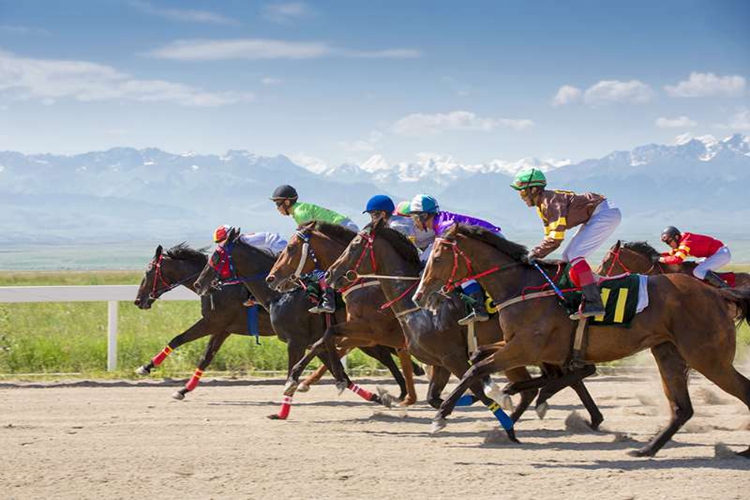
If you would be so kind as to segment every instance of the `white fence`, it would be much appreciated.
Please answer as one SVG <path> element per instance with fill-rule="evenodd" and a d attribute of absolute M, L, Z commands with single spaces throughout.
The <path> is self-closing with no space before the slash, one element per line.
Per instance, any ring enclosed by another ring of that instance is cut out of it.
<path fill-rule="evenodd" d="M 26 286 L 0 287 L 0 303 L 58 302 L 95 302 L 104 301 L 108 302 L 108 344 L 107 371 L 114 371 L 117 366 L 117 343 L 118 301 L 134 301 L 138 290 L 138 285 L 86 285 L 84 286 Z M 179 287 L 162 295 L 159 300 L 200 300 L 197 295 L 184 287 Z"/>

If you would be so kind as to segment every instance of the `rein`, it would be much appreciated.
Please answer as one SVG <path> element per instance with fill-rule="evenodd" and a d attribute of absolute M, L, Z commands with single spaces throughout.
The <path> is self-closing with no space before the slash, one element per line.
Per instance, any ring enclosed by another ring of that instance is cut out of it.
<path fill-rule="evenodd" d="M 456 241 L 443 238 L 436 238 L 435 243 L 435 248 L 442 244 L 451 246 L 453 254 L 453 265 L 451 273 L 446 283 L 441 289 L 441 293 L 448 294 L 460 286 L 464 283 L 484 277 L 499 271 L 505 270 L 521 264 L 517 262 L 513 262 L 505 266 L 495 266 L 484 271 L 473 274 L 473 268 L 471 260 L 458 246 Z M 468 276 L 457 280 L 456 276 L 458 272 L 459 260 L 459 256 L 463 258 L 467 271 Z"/>
<path fill-rule="evenodd" d="M 628 268 L 623 262 L 620 255 L 622 251 L 622 246 L 614 252 L 612 252 L 613 257 L 608 269 L 605 273 L 605 276 L 610 277 L 614 269 L 615 264 L 619 264 L 625 273 L 632 274 L 636 274 Z M 648 270 L 640 274 L 648 274 L 652 272 L 659 264 L 659 271 L 663 274 L 661 267 L 658 262 L 652 262 Z M 638 255 L 642 255 L 639 253 L 634 251 Z"/>
<path fill-rule="evenodd" d="M 235 242 L 233 241 L 225 245 L 220 253 L 221 257 L 218 263 L 214 264 L 213 259 L 212 258 L 209 262 L 210 267 L 216 271 L 219 275 L 218 285 L 232 285 L 262 280 L 267 276 L 267 272 L 263 272 L 247 277 L 239 276 L 233 263 L 232 252 Z M 229 271 L 227 279 L 222 276 L 222 265 L 225 261 Z"/>

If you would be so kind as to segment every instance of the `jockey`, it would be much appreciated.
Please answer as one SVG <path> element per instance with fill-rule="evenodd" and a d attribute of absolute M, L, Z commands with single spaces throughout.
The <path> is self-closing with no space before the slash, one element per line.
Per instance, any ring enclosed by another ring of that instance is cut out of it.
<path fill-rule="evenodd" d="M 269 232 L 253 232 L 240 235 L 239 239 L 243 242 L 257 248 L 269 251 L 273 255 L 279 255 L 288 242 L 282 238 L 280 234 Z M 221 225 L 214 230 L 213 239 L 218 246 L 224 246 L 226 242 L 229 232 L 233 229 L 231 225 Z M 255 305 L 255 300 L 251 293 L 249 298 L 242 304 L 248 308 Z"/>
<path fill-rule="evenodd" d="M 502 236 L 501 229 L 486 221 L 468 216 L 440 210 L 437 200 L 432 196 L 424 194 L 418 194 L 412 200 L 409 208 L 410 214 L 417 228 L 424 231 L 431 230 L 435 233 L 429 245 L 422 254 L 421 258 L 424 263 L 429 257 L 436 237 L 440 237 L 452 226 L 458 223 L 482 227 Z M 457 322 L 461 325 L 467 325 L 476 321 L 482 322 L 490 319 L 486 307 L 484 293 L 479 284 L 474 279 L 461 284 L 464 294 L 469 297 L 472 310 L 468 315 Z"/>
<path fill-rule="evenodd" d="M 680 265 L 689 256 L 705 259 L 694 268 L 693 272 L 694 276 L 718 288 L 723 288 L 729 286 L 714 271 L 731 262 L 731 254 L 728 248 L 720 241 L 709 236 L 686 232 L 682 234 L 676 227 L 669 226 L 662 231 L 661 240 L 671 247 L 671 251 L 665 253 L 659 258 L 659 262 L 670 265 Z"/>
<path fill-rule="evenodd" d="M 271 200 L 275 202 L 278 211 L 285 216 L 292 216 L 298 226 L 314 220 L 344 226 L 356 232 L 359 229 L 355 223 L 348 218 L 336 212 L 311 203 L 303 202 L 298 202 L 298 193 L 294 187 L 287 185 L 281 185 L 275 189 L 272 195 Z"/>
<path fill-rule="evenodd" d="M 382 219 L 384 219 L 389 227 L 405 235 L 422 251 L 434 240 L 434 231 L 423 231 L 417 229 L 414 222 L 408 215 L 408 201 L 399 203 L 398 210 L 391 198 L 385 195 L 375 195 L 368 201 L 364 212 L 370 215 L 372 225 Z"/>
<path fill-rule="evenodd" d="M 598 249 L 620 224 L 621 218 L 620 210 L 612 206 L 604 196 L 593 193 L 577 194 L 569 191 L 555 190 L 546 190 L 547 181 L 542 171 L 532 168 L 518 173 L 511 187 L 517 190 L 528 207 L 535 207 L 544 224 L 545 239 L 529 253 L 529 261 L 546 257 L 561 245 L 565 236 L 565 231 L 577 226 L 581 226 L 563 252 L 562 260 L 570 263 L 570 279 L 582 288 L 584 300 L 579 311 L 570 316 L 575 320 L 585 317 L 601 315 L 605 313 L 599 289 L 592 271 L 585 258 Z"/>
<path fill-rule="evenodd" d="M 348 218 L 338 213 L 311 203 L 298 202 L 298 194 L 295 188 L 289 185 L 281 185 L 275 189 L 270 199 L 275 202 L 278 211 L 285 216 L 292 216 L 298 226 L 311 221 L 319 221 L 343 226 L 355 232 L 359 230 L 356 224 Z M 311 277 L 314 283 L 318 283 L 322 292 L 322 297 L 315 306 L 308 310 L 312 313 L 326 313 L 331 314 L 335 313 L 335 291 L 329 287 L 323 278 L 324 270 L 315 270 Z M 309 287 L 310 294 L 315 295 L 314 287 Z"/>

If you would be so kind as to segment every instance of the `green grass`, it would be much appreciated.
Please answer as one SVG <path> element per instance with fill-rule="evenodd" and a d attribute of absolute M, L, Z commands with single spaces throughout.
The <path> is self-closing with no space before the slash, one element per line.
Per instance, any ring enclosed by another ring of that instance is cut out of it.
<path fill-rule="evenodd" d="M 131 303 L 120 302 L 119 314 L 118 372 L 106 375 L 107 337 L 107 306 L 106 302 L 0 304 L 0 375 L 26 374 L 79 373 L 85 376 L 132 376 L 134 368 L 145 363 L 163 348 L 170 339 L 192 325 L 201 315 L 197 302 L 156 302 L 151 310 L 141 311 Z M 286 370 L 286 345 L 275 338 L 263 338 L 259 347 L 251 337 L 233 335 L 226 342 L 208 370 L 241 373 Z M 130 271 L 93 271 L 89 272 L 0 272 L 0 286 L 50 285 L 139 284 L 142 273 Z M 207 339 L 201 339 L 177 349 L 154 374 L 165 376 L 177 376 L 191 372 L 202 355 Z M 356 350 L 349 358 L 349 366 L 355 369 L 375 369 L 378 363 Z M 750 344 L 750 327 L 744 322 L 738 332 L 739 349 L 745 352 Z M 750 266 L 735 266 L 735 270 L 750 271 Z"/>
<path fill-rule="evenodd" d="M 79 373 L 85 375 L 105 375 L 107 351 L 107 302 L 73 302 L 68 303 L 34 303 L 0 304 L 0 374 L 10 375 L 24 373 L 46 374 L 57 373 Z M 111 374 L 119 377 L 132 375 L 133 369 L 147 362 L 164 347 L 171 338 L 185 330 L 200 318 L 200 305 L 196 302 L 165 302 L 157 301 L 151 310 L 142 311 L 131 303 L 120 302 L 118 324 L 118 372 Z M 226 341 L 208 370 L 241 373 L 283 370 L 287 368 L 286 345 L 274 337 L 262 338 L 258 347 L 252 337 L 233 335 Z M 0 272 L 0 286 L 52 285 L 139 284 L 141 273 L 126 271 L 98 271 L 94 272 Z M 153 373 L 164 376 L 182 375 L 193 371 L 207 344 L 207 337 L 180 347 Z M 378 363 L 357 350 L 348 357 L 349 366 L 355 369 L 373 369 L 379 367 Z"/>

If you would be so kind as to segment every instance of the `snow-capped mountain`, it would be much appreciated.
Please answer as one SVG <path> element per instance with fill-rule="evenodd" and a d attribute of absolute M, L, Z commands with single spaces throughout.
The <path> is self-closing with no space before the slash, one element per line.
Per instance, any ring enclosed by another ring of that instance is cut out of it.
<path fill-rule="evenodd" d="M 379 154 L 359 165 L 347 164 L 331 167 L 313 157 L 260 156 L 243 150 L 230 150 L 223 155 L 173 154 L 156 149 L 121 148 L 70 156 L 45 154 L 29 155 L 8 151 L 0 153 L 0 243 L 46 241 L 78 243 L 95 239 L 114 241 L 192 240 L 206 241 L 216 225 L 229 222 L 249 230 L 275 230 L 287 235 L 295 228 L 292 219 L 279 216 L 268 197 L 276 185 L 286 183 L 296 186 L 303 200 L 325 205 L 363 223 L 362 208 L 369 196 L 382 191 L 401 201 L 423 191 L 437 196 L 442 208 L 481 216 L 501 225 L 510 235 L 537 234 L 540 226 L 536 213 L 525 206 L 509 186 L 515 173 L 529 165 L 547 172 L 551 188 L 601 192 L 623 209 L 622 231 L 628 236 L 644 237 L 656 233 L 666 224 L 690 227 L 697 231 L 749 239 L 750 206 L 745 190 L 750 184 L 750 138 L 738 134 L 725 138 L 680 136 L 672 145 L 652 144 L 577 163 L 529 158 L 516 161 L 494 160 L 479 164 L 465 164 L 450 156 L 422 153 L 412 162 L 391 162 Z"/>

